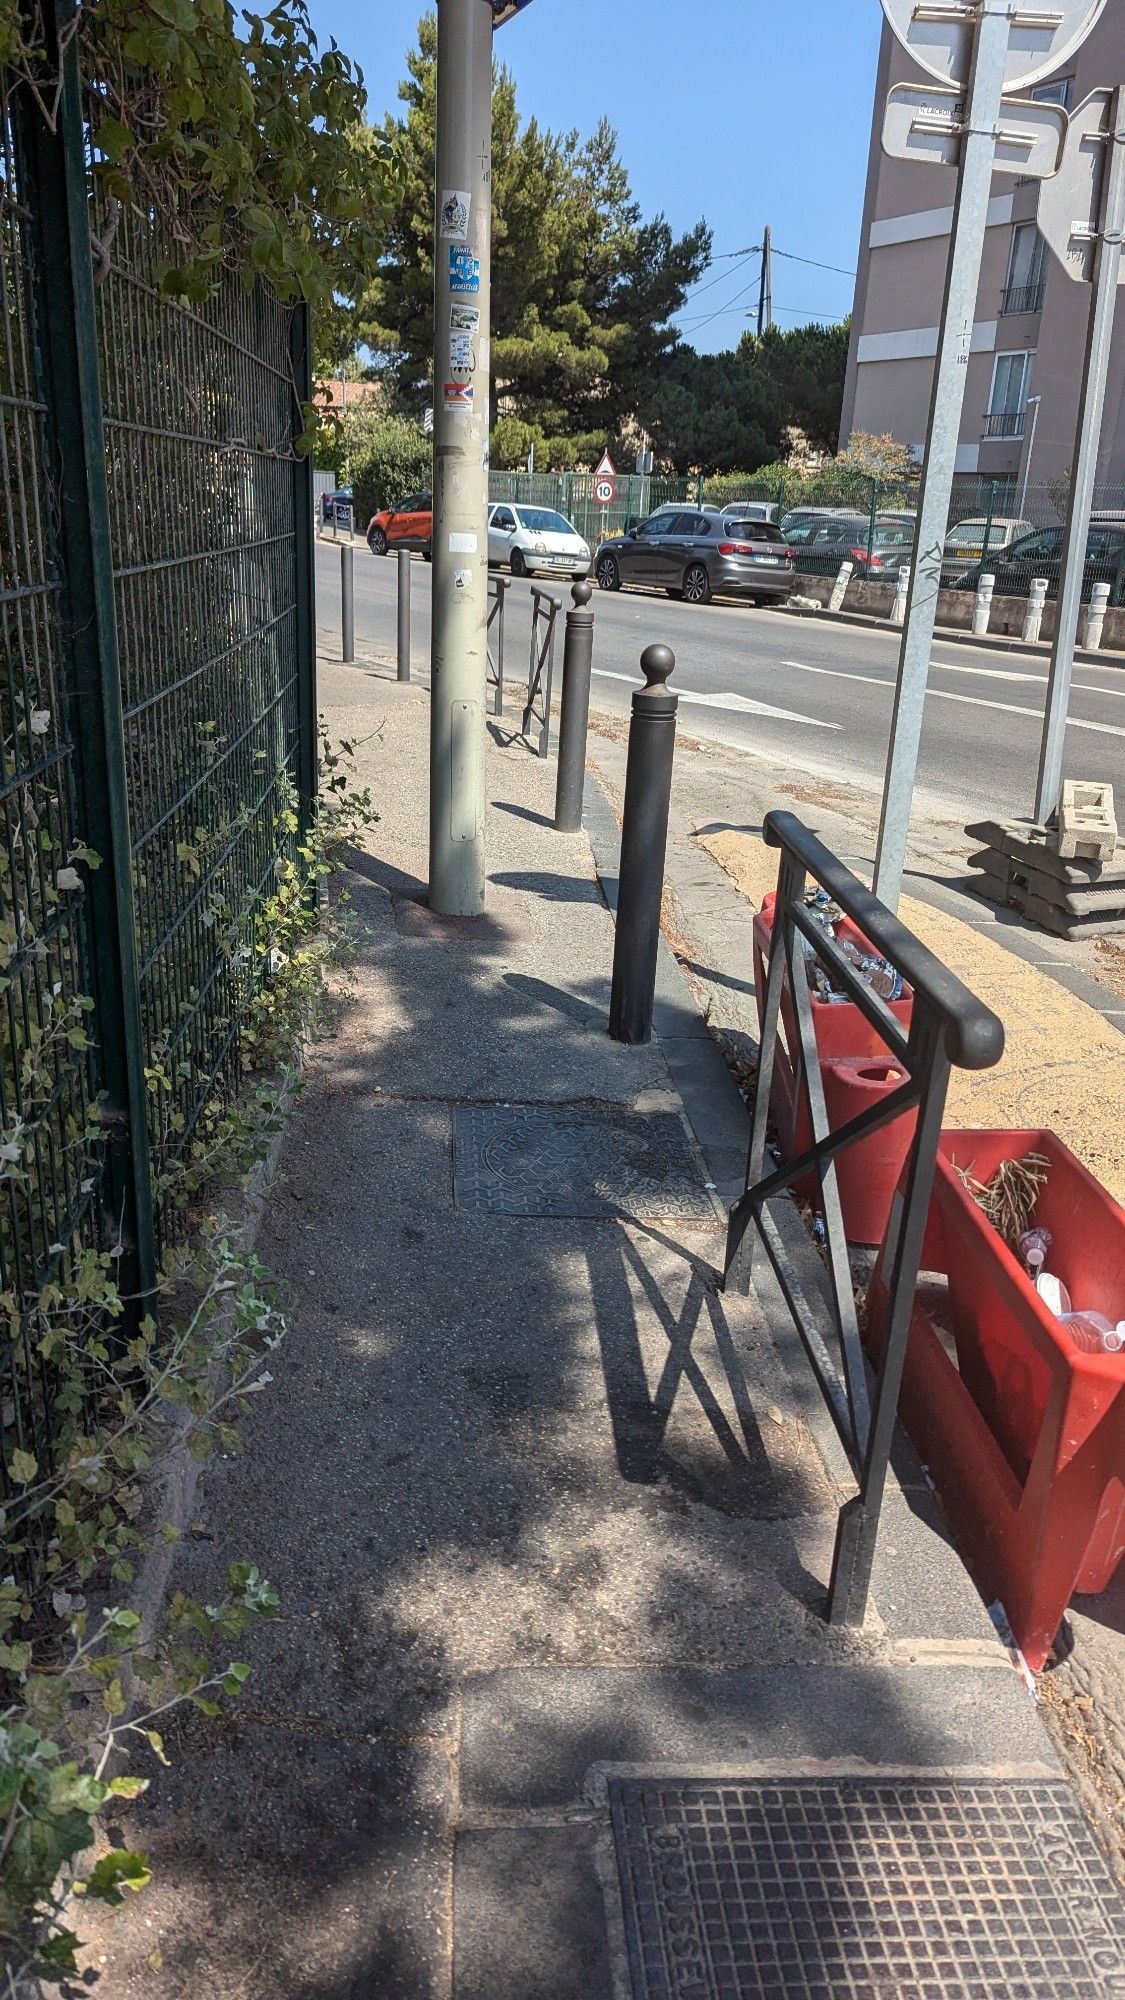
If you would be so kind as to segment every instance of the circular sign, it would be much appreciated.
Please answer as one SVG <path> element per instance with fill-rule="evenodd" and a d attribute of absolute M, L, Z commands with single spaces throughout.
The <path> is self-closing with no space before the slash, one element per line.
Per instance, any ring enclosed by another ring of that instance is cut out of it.
<path fill-rule="evenodd" d="M 1049 7 L 1041 0 L 1029 0 L 1027 5 L 1013 9 L 1004 87 L 1006 92 L 1031 86 L 1059 69 L 1085 40 L 1104 9 L 1107 0 L 1057 0 Z M 881 0 L 892 30 L 920 68 L 944 82 L 963 85 L 968 82 L 974 26 L 979 11 L 973 0 L 949 0 L 942 6 L 919 6 L 919 0 Z"/>
<path fill-rule="evenodd" d="M 616 493 L 615 483 L 607 478 L 600 478 L 595 482 L 594 495 L 598 503 L 604 506 L 609 506 L 614 501 Z"/>

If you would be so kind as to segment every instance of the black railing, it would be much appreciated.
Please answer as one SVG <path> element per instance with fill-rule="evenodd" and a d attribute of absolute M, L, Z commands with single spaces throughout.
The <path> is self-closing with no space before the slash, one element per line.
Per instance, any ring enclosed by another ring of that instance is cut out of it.
<path fill-rule="evenodd" d="M 1026 410 L 1006 411 L 986 414 L 982 423 L 982 437 L 1000 439 L 1022 439 L 1025 433 Z"/>
<path fill-rule="evenodd" d="M 1021 286 L 1009 286 L 1004 292 L 1001 309 L 1002 314 L 1007 315 L 1026 313 L 1037 313 L 1042 310 L 1045 292 L 1045 281 L 1041 279 L 1033 284 Z"/>
<path fill-rule="evenodd" d="M 493 714 L 500 717 L 503 713 L 504 687 L 505 601 L 512 579 L 494 574 L 489 577 L 489 609 L 486 629 L 487 669 L 488 685 L 494 690 Z"/>
<path fill-rule="evenodd" d="M 533 586 L 531 592 L 533 615 L 530 644 L 527 698 L 522 719 L 522 733 L 528 736 L 533 722 L 539 722 L 538 755 L 542 758 L 548 756 L 556 626 L 559 613 L 562 607 L 561 600 Z"/>
<path fill-rule="evenodd" d="M 920 1260 L 951 1067 L 984 1070 L 999 1061 L 1005 1039 L 1001 1023 L 794 815 L 771 811 L 763 827 L 767 844 L 781 849 L 746 1189 L 730 1213 L 725 1284 L 748 1290 L 756 1240 L 769 1258 L 856 1476 L 859 1491 L 840 1511 L 830 1593 L 830 1621 L 851 1626 L 862 1624 L 867 1601 Z M 883 1265 L 889 1276 L 889 1310 L 883 1346 L 869 1373 L 860 1332 L 836 1172 L 842 1150 L 906 1114 L 916 1113 L 915 1129 L 887 1234 Z M 905 1077 L 900 1088 L 830 1133 L 809 986 L 809 964 L 816 960 L 872 1027 Z M 770 1202 L 810 1175 L 817 1180 L 824 1225 L 832 1304 L 816 1314 L 770 1210 Z M 784 986 L 788 985 L 797 1032 L 791 1054 L 796 1092 L 806 1092 L 814 1143 L 775 1171 L 767 1171 L 767 1132 Z M 822 889 L 906 983 L 912 1002 L 908 1027 L 890 1011 L 806 905 L 809 881 Z"/>

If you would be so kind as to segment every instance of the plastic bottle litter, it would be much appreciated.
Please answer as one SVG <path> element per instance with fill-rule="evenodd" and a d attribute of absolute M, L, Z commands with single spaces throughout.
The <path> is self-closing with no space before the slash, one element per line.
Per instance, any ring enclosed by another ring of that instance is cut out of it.
<path fill-rule="evenodd" d="M 1060 1319 L 1074 1345 L 1081 1351 L 1089 1353 L 1115 1354 L 1125 1349 L 1125 1320 L 1115 1326 L 1104 1313 L 1094 1310 L 1062 1313 Z"/>
<path fill-rule="evenodd" d="M 1038 1227 L 1027 1230 L 1019 1239 L 1018 1248 L 1030 1275 L 1035 1280 L 1043 1270 L 1053 1239 L 1050 1231 Z"/>
<path fill-rule="evenodd" d="M 1061 1319 L 1071 1312 L 1072 1304 L 1069 1292 L 1065 1284 L 1051 1273 L 1041 1271 L 1035 1281 L 1036 1292 L 1055 1316 Z"/>

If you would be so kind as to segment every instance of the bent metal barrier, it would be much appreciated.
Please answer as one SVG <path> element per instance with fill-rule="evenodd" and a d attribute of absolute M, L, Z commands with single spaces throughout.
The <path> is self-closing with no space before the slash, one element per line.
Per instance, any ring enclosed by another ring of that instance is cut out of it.
<path fill-rule="evenodd" d="M 857 1479 L 859 1491 L 840 1511 L 830 1590 L 829 1619 L 853 1627 L 864 1619 L 951 1067 L 985 1070 L 999 1061 L 1005 1041 L 1002 1024 L 793 814 L 771 811 L 764 822 L 765 840 L 781 852 L 745 1193 L 730 1211 L 725 1286 L 748 1290 L 756 1242 L 766 1251 Z M 892 1212 L 882 1260 L 889 1296 L 883 1343 L 872 1383 L 865 1362 L 837 1181 L 837 1158 L 844 1149 L 915 1109 L 918 1118 L 902 1181 L 903 1197 Z M 902 1086 L 830 1133 L 813 1020 L 808 967 L 817 960 L 878 1036 L 905 1077 Z M 824 1220 L 831 1301 L 811 1302 L 768 1204 L 808 1176 L 815 1177 Z M 767 1126 L 786 983 L 796 1028 L 796 1046 L 788 1049 L 798 1089 L 805 1083 L 813 1144 L 773 1171 L 767 1171 Z M 899 1021 L 816 920 L 805 903 L 809 885 L 822 888 L 906 982 L 912 1001 L 909 1025 Z"/>
<path fill-rule="evenodd" d="M 505 601 L 512 579 L 493 574 L 489 579 L 490 600 L 486 631 L 488 686 L 494 689 L 493 714 L 500 717 L 503 713 L 504 683 Z"/>
<path fill-rule="evenodd" d="M 522 717 L 522 733 L 528 736 L 533 720 L 539 723 L 538 756 L 547 758 L 549 746 L 555 639 L 558 616 L 562 607 L 561 600 L 533 586 L 531 593 L 533 612 L 530 644 L 527 700 Z"/>

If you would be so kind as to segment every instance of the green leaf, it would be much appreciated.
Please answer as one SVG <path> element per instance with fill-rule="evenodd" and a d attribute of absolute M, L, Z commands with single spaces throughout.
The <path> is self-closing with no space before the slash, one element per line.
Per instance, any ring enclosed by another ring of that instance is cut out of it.
<path fill-rule="evenodd" d="M 136 1798 L 148 1789 L 149 1781 L 141 1776 L 125 1775 L 112 1779 L 109 1784 L 109 1795 L 131 1799 Z"/>
<path fill-rule="evenodd" d="M 20 1485 L 29 1485 L 35 1478 L 38 1471 L 38 1462 L 34 1455 L 18 1447 L 12 1453 L 9 1460 L 9 1473 L 14 1482 Z"/>
<path fill-rule="evenodd" d="M 126 1703 L 120 1679 L 115 1676 L 104 1689 L 102 1697 L 103 1705 L 108 1715 L 115 1717 L 122 1715 L 125 1711 Z"/>
<path fill-rule="evenodd" d="M 127 1889 L 137 1893 L 151 1880 L 152 1870 L 144 1853 L 130 1850 L 114 1850 L 101 1858 L 88 1878 L 75 1886 L 79 1892 L 103 1901 L 112 1906 L 120 1905 L 124 1900 L 122 1890 Z"/>
<path fill-rule="evenodd" d="M 0 1644 L 0 1667 L 17 1674 L 25 1672 L 30 1664 L 33 1651 L 31 1643 L 21 1641 L 8 1644 Z"/>
<path fill-rule="evenodd" d="M 170 1767 L 170 1761 L 166 1755 L 162 1736 L 158 1731 L 146 1728 L 143 1732 L 151 1748 L 161 1764 L 166 1767 Z"/>

